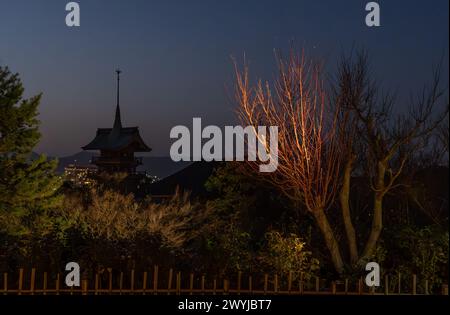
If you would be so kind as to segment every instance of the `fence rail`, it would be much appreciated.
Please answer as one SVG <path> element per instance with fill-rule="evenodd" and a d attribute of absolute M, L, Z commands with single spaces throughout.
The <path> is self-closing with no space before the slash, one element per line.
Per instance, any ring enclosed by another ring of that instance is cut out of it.
<path fill-rule="evenodd" d="M 101 295 L 113 294 L 118 295 L 134 295 L 157 294 L 176 295 L 185 294 L 196 295 L 200 294 L 221 295 L 235 294 L 250 295 L 426 295 L 430 294 L 428 280 L 424 280 L 421 292 L 418 291 L 417 276 L 405 277 L 398 273 L 395 283 L 390 283 L 389 275 L 385 275 L 382 287 L 366 287 L 361 277 L 355 284 L 348 279 L 331 281 L 329 286 L 324 285 L 326 281 L 317 277 L 304 282 L 302 275 L 299 280 L 293 281 L 293 272 L 289 272 L 282 280 L 277 274 L 270 276 L 266 274 L 258 281 L 251 275 L 244 276 L 240 271 L 234 276 L 235 280 L 232 284 L 228 278 L 208 277 L 204 274 L 195 276 L 195 273 L 186 273 L 182 279 L 182 272 L 169 269 L 167 273 L 162 273 L 158 266 L 153 266 L 153 272 L 144 271 L 139 273 L 140 277 L 136 277 L 136 271 L 113 273 L 112 269 L 108 267 L 106 273 L 96 273 L 92 279 L 81 279 L 81 286 L 75 287 L 69 287 L 65 285 L 62 273 L 57 273 L 49 277 L 49 272 L 37 273 L 35 268 L 31 268 L 27 274 L 24 268 L 20 268 L 14 278 L 5 272 L 1 283 L 0 294 L 5 295 L 58 295 L 62 294 Z M 448 285 L 443 285 L 440 294 L 448 296 Z M 402 284 L 410 280 L 409 290 L 402 290 Z M 393 284 L 395 289 L 389 290 Z"/>

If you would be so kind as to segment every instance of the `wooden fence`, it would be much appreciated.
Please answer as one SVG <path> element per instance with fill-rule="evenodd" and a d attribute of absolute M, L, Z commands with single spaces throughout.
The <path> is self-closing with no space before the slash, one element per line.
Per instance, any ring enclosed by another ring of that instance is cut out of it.
<path fill-rule="evenodd" d="M 356 281 L 351 281 L 347 279 L 329 282 L 327 287 L 327 281 L 317 277 L 304 281 L 301 273 L 300 279 L 293 280 L 293 271 L 283 277 L 276 275 L 263 274 L 259 279 L 251 275 L 244 276 L 240 271 L 233 277 L 225 278 L 209 277 L 192 273 L 184 273 L 170 269 L 163 273 L 158 266 L 154 266 L 152 272 L 145 271 L 137 273 L 134 269 L 126 273 L 108 268 L 104 272 L 94 274 L 92 279 L 82 279 L 80 287 L 67 287 L 64 281 L 65 273 L 50 274 L 47 272 L 37 273 L 35 267 L 27 272 L 22 268 L 18 270 L 18 274 L 11 275 L 6 272 L 2 274 L 3 279 L 0 294 L 35 295 L 57 295 L 64 294 L 101 295 L 112 294 L 117 295 L 174 294 L 178 295 L 185 294 L 195 295 L 199 294 L 274 295 L 403 295 L 428 295 L 429 291 L 428 281 L 424 280 L 421 292 L 418 290 L 416 274 L 406 278 L 400 274 L 396 274 L 395 283 L 390 283 L 389 275 L 385 275 L 381 286 L 377 288 L 365 286 L 362 277 Z M 448 286 L 443 284 L 440 294 L 448 295 Z M 406 281 L 410 281 L 408 286 L 409 290 L 402 290 Z M 395 290 L 389 290 L 394 284 Z"/>

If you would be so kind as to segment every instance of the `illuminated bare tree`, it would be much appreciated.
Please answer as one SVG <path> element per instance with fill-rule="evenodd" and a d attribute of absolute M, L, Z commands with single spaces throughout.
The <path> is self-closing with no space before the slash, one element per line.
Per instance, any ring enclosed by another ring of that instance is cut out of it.
<path fill-rule="evenodd" d="M 320 66 L 305 59 L 304 55 L 298 55 L 292 51 L 288 60 L 278 57 L 278 76 L 272 88 L 268 83 L 258 82 L 254 88 L 250 86 L 247 65 L 242 72 L 236 69 L 236 94 L 239 107 L 238 112 L 242 125 L 255 126 L 255 133 L 258 126 L 278 126 L 279 147 L 278 152 L 278 170 L 270 175 L 264 175 L 267 180 L 277 187 L 289 198 L 296 203 L 301 202 L 314 218 L 323 236 L 335 268 L 339 272 L 343 271 L 344 265 L 335 233 L 326 215 L 326 211 L 332 203 L 339 186 L 340 153 L 336 137 L 337 111 L 331 111 L 327 104 L 327 99 L 320 75 Z M 252 166 L 257 167 L 256 163 L 249 162 Z"/>
<path fill-rule="evenodd" d="M 250 84 L 247 65 L 241 72 L 236 66 L 236 96 L 239 107 L 238 114 L 242 124 L 254 126 L 255 133 L 258 126 L 278 126 L 279 134 L 278 170 L 271 174 L 264 174 L 264 178 L 276 187 L 294 202 L 302 203 L 315 220 L 323 236 L 336 271 L 342 273 L 345 267 L 337 236 L 338 231 L 332 227 L 326 212 L 334 204 L 334 198 L 338 195 L 351 265 L 356 268 L 373 256 L 382 230 L 383 204 L 384 197 L 398 185 L 398 179 L 404 169 L 408 156 L 423 145 L 425 137 L 437 127 L 447 115 L 448 109 L 436 116 L 436 106 L 443 94 L 439 87 L 440 72 L 436 71 L 431 86 L 424 89 L 419 97 L 412 100 L 410 112 L 404 115 L 395 115 L 391 112 L 396 99 L 390 94 L 381 95 L 368 72 L 367 57 L 365 53 L 358 54 L 355 61 L 351 58 L 343 58 L 339 66 L 337 82 L 329 99 L 326 93 L 320 75 L 320 66 L 292 52 L 287 60 L 278 57 L 278 76 L 272 85 L 258 81 L 254 86 Z M 372 217 L 372 224 L 366 240 L 366 231 L 359 231 L 358 238 L 350 210 L 351 180 L 355 169 L 366 170 L 373 195 L 373 204 L 368 215 Z M 248 162 L 254 168 L 259 167 L 255 162 Z M 362 244 L 362 251 L 358 251 L 358 244 Z"/>

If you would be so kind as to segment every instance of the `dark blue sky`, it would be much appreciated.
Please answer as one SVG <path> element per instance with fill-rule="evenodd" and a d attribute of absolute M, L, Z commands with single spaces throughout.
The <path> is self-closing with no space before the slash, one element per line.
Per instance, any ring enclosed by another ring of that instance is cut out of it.
<path fill-rule="evenodd" d="M 123 71 L 121 97 L 123 125 L 138 125 L 144 138 L 154 149 L 153 155 L 167 155 L 170 144 L 169 131 L 174 125 L 183 124 L 191 125 L 193 116 L 202 117 L 204 123 L 222 125 L 235 123 L 232 98 L 232 64 L 230 56 L 242 57 L 244 51 L 255 76 L 273 77 L 273 48 L 287 49 L 291 40 L 315 57 L 324 59 L 331 70 L 341 52 L 350 50 L 352 46 L 364 47 L 370 52 L 373 70 L 384 86 L 395 90 L 404 95 L 421 87 L 431 77 L 431 68 L 444 55 L 444 84 L 448 87 L 448 0 L 424 1 L 379 1 L 381 8 L 381 28 L 368 28 L 365 24 L 365 4 L 369 1 L 301 1 L 228 0 L 216 1 L 81 0 L 81 28 L 68 28 L 65 24 L 65 0 L 0 0 L 0 64 L 9 66 L 12 71 L 20 73 L 26 88 L 26 96 L 44 92 L 40 110 L 43 138 L 37 151 L 55 155 L 68 155 L 79 151 L 94 135 L 97 127 L 110 127 L 113 122 L 115 99 L 115 83 L 114 70 L 119 65 Z"/>

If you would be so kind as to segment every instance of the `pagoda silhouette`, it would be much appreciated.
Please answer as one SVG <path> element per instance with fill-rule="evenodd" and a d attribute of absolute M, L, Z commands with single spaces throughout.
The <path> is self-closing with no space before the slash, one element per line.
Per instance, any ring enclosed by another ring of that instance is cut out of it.
<path fill-rule="evenodd" d="M 142 158 L 133 156 L 135 152 L 150 152 L 151 148 L 146 145 L 140 135 L 138 127 L 122 127 L 119 99 L 120 87 L 120 70 L 116 70 L 117 76 L 117 101 L 114 124 L 112 128 L 98 128 L 94 139 L 88 144 L 82 147 L 83 150 L 96 150 L 100 151 L 100 156 L 92 156 L 91 163 L 97 166 L 99 172 L 105 172 L 112 173 L 117 172 L 135 174 L 137 166 L 142 165 Z"/>

